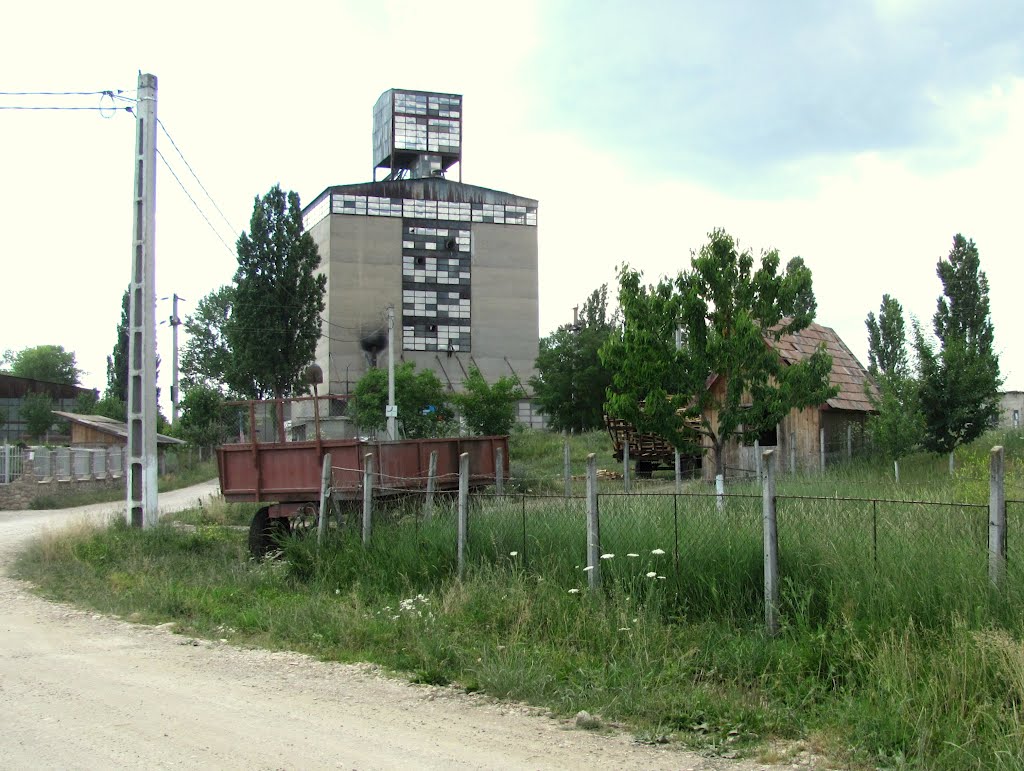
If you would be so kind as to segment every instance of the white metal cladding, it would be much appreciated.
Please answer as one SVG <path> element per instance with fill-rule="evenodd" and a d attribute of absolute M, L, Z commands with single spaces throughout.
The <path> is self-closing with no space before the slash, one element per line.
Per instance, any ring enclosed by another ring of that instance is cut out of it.
<path fill-rule="evenodd" d="M 368 216 L 400 217 L 448 221 L 537 226 L 537 207 L 507 204 L 466 203 L 334 193 L 326 196 L 315 204 L 303 218 L 304 229 L 308 230 L 327 217 L 329 213 Z"/>

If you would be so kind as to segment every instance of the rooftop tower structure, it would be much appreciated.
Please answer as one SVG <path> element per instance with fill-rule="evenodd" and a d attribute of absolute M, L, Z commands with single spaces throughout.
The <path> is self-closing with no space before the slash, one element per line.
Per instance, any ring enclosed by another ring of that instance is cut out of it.
<path fill-rule="evenodd" d="M 459 163 L 459 179 L 461 183 L 462 135 L 462 95 L 391 89 L 382 94 L 375 104 L 373 116 L 373 177 L 375 182 L 378 169 L 388 169 L 385 181 L 444 175 L 452 165 Z"/>

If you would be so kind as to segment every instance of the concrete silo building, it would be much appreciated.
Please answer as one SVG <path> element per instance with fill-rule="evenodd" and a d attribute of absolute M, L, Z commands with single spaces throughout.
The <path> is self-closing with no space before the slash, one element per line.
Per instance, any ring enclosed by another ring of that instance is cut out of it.
<path fill-rule="evenodd" d="M 324 326 L 316 357 L 332 394 L 346 394 L 371 366 L 386 366 L 387 306 L 395 307 L 394 354 L 396 362 L 412 361 L 418 369 L 430 368 L 451 391 L 459 391 L 470 367 L 475 365 L 491 383 L 501 376 L 516 377 L 528 392 L 539 343 L 538 294 L 537 200 L 461 182 L 462 99 L 461 95 L 392 89 L 381 95 L 373 110 L 373 181 L 329 187 L 303 209 L 305 227 L 319 246 L 322 270 L 328 278 Z M 519 404 L 519 421 L 540 426 L 542 420 L 528 399 Z M 460 181 L 445 176 L 457 164 Z"/>

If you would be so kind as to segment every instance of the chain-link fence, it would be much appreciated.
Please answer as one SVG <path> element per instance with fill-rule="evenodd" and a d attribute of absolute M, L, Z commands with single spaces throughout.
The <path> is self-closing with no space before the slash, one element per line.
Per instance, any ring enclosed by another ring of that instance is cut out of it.
<path fill-rule="evenodd" d="M 1024 541 L 1024 500 L 1010 499 L 1006 504 L 1009 547 L 1002 593 L 993 593 L 989 573 L 989 508 L 987 503 L 777 495 L 776 499 L 781 613 L 784 619 L 810 619 L 841 616 L 866 622 L 895 615 L 925 617 L 952 613 L 990 618 L 1024 597 L 1024 572 L 1016 546 Z M 594 496 L 598 513 L 601 587 L 639 597 L 658 585 L 673 615 L 758 621 L 765 606 L 764 499 L 759 489 L 719 496 L 712 492 L 639 491 L 630 493 L 604 488 Z M 504 491 L 499 494 L 493 485 L 474 489 L 466 496 L 462 558 L 464 570 L 519 569 L 573 591 L 583 591 L 587 585 L 587 495 Z M 429 505 L 425 491 L 395 488 L 377 490 L 385 496 L 371 500 L 372 548 L 384 550 L 395 574 L 439 580 L 459 573 L 460 495 L 453 489 L 436 492 Z M 342 531 L 359 543 L 365 514 L 361 500 L 343 506 Z M 518 480 L 504 480 L 505 490 L 519 487 Z"/>

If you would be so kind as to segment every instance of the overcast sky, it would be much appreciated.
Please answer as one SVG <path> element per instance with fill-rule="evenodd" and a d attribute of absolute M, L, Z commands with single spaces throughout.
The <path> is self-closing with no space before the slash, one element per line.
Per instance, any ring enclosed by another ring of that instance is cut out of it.
<path fill-rule="evenodd" d="M 934 269 L 958 231 L 976 241 L 990 282 L 993 321 L 1007 388 L 1024 389 L 1024 348 L 1019 341 L 1023 271 L 1019 232 L 1024 170 L 1024 3 L 998 0 L 882 0 L 814 1 L 448 3 L 376 2 L 93 4 L 55 2 L 6 6 L 0 60 L 4 91 L 133 91 L 139 69 L 159 77 L 159 117 L 214 201 L 207 198 L 162 132 L 157 146 L 212 224 L 207 225 L 163 163 L 157 163 L 157 297 L 182 296 L 181 314 L 234 274 L 234 240 L 247 226 L 254 198 L 278 182 L 308 203 L 327 186 L 370 180 L 372 107 L 379 93 L 393 86 L 464 94 L 464 181 L 539 199 L 541 333 L 572 319 L 572 308 L 604 281 L 614 285 L 616 267 L 626 260 L 652 280 L 685 267 L 712 228 L 722 226 L 752 250 L 778 248 L 784 259 L 800 254 L 813 271 L 819 322 L 835 328 L 863 362 L 866 358 L 865 317 L 888 291 L 928 326 L 941 288 Z M 0 110 L 1 350 L 53 342 L 76 352 L 86 385 L 102 389 L 130 266 L 133 121 L 125 112 Z M 98 106 L 97 96 L 0 97 L 0 105 Z M 166 324 L 158 331 L 164 403 L 169 396 L 170 335 Z M 158 319 L 170 316 L 170 300 L 159 300 Z"/>

